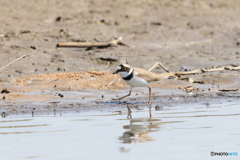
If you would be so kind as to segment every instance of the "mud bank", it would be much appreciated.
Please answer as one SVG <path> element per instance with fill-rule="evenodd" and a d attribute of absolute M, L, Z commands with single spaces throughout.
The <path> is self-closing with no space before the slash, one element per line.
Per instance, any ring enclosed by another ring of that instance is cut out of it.
<path fill-rule="evenodd" d="M 227 1 L 219 0 L 212 2 L 205 0 L 197 2 L 193 0 L 179 1 L 164 0 L 160 1 L 110 1 L 106 0 L 88 1 L 74 1 L 60 2 L 55 0 L 34 2 L 9 0 L 0 2 L 1 9 L 0 50 L 0 69 L 16 59 L 26 54 L 26 56 L 0 71 L 0 90 L 7 89 L 10 93 L 0 93 L 0 111 L 14 113 L 31 112 L 32 108 L 51 112 L 55 109 L 70 111 L 93 108 L 101 108 L 105 107 L 111 109 L 124 103 L 111 102 L 111 98 L 128 92 L 127 85 L 116 75 L 111 74 L 119 63 L 127 62 L 133 66 L 148 69 L 158 60 L 172 72 L 191 70 L 202 68 L 214 68 L 227 65 L 239 66 L 240 50 L 239 27 L 240 1 L 232 0 Z M 205 84 L 193 83 L 193 95 L 187 94 L 183 89 L 192 84 L 181 81 L 164 81 L 153 85 L 155 97 L 153 106 L 165 103 L 170 106 L 176 103 L 164 100 L 167 99 L 187 96 L 186 100 L 178 100 L 182 103 L 195 103 L 193 102 L 205 103 L 209 101 L 217 102 L 222 99 L 227 99 L 233 95 L 237 97 L 239 93 L 239 71 L 225 71 L 221 71 L 190 76 Z M 98 48 L 87 50 L 83 48 L 56 48 L 56 44 L 60 42 L 105 42 L 119 36 L 123 37 L 123 42 L 126 46 L 111 47 L 102 49 Z M 127 103 L 134 102 L 138 105 L 144 105 L 148 92 L 143 88 L 135 89 L 134 95 L 126 100 Z M 218 89 L 236 90 L 236 92 L 223 92 Z M 153 72 L 162 73 L 161 68 L 155 68 Z M 194 97 L 199 94 L 201 98 Z"/>

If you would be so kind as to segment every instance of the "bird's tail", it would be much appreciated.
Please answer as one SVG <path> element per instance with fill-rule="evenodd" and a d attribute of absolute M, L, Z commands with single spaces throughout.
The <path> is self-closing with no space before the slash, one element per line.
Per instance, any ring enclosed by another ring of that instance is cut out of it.
<path fill-rule="evenodd" d="M 174 73 L 161 73 L 157 75 L 160 75 L 158 76 L 162 78 L 160 79 L 176 79 L 176 77 Z"/>

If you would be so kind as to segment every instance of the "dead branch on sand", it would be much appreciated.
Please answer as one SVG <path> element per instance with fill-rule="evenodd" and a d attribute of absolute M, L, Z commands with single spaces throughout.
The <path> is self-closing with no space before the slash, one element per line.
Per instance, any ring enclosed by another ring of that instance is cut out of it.
<path fill-rule="evenodd" d="M 202 74 L 207 72 L 211 72 L 220 71 L 227 70 L 238 71 L 240 70 L 240 66 L 234 65 L 223 66 L 214 68 L 206 69 L 196 69 L 191 71 L 179 72 L 168 72 L 170 71 L 159 62 L 157 62 L 148 70 L 150 71 L 157 67 L 157 65 L 159 65 L 167 72 L 169 73 L 160 73 L 162 74 L 171 76 L 175 76 L 179 77 L 183 75 L 189 75 Z"/>
<path fill-rule="evenodd" d="M 123 45 L 125 44 L 121 43 L 122 39 L 122 37 L 120 37 L 111 41 L 105 42 L 66 42 L 58 43 L 56 47 L 69 47 L 84 48 L 89 48 L 87 49 L 95 47 L 98 48 L 104 48 L 112 46 L 115 46 L 119 44 Z"/>
<path fill-rule="evenodd" d="M 161 62 L 157 62 L 148 70 L 150 71 L 156 68 L 157 66 L 158 65 L 164 69 L 168 74 L 169 72 L 169 71 Z"/>
<path fill-rule="evenodd" d="M 21 59 L 26 57 L 28 55 L 24 55 L 16 59 L 8 64 L 1 68 L 0 67 L 0 71 L 12 64 L 17 61 Z"/>
<path fill-rule="evenodd" d="M 239 89 L 237 88 L 233 89 L 220 89 L 217 91 L 228 92 L 235 91 L 239 91 Z"/>
<path fill-rule="evenodd" d="M 192 71 L 180 72 L 175 72 L 174 75 L 179 77 L 179 76 L 183 75 L 187 75 L 202 74 L 208 72 L 213 72 L 218 71 L 229 70 L 236 71 L 240 70 L 240 66 L 239 66 L 234 65 L 234 66 L 224 66 L 208 69 L 196 69 Z M 236 66 L 237 67 L 233 67 L 235 66 Z"/>

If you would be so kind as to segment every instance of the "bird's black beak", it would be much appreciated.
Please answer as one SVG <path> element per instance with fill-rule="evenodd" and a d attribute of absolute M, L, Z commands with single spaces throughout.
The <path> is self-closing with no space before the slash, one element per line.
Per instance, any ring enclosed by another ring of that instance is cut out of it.
<path fill-rule="evenodd" d="M 113 71 L 113 74 L 117 74 L 118 72 L 118 71 L 117 69 L 114 73 Z"/>

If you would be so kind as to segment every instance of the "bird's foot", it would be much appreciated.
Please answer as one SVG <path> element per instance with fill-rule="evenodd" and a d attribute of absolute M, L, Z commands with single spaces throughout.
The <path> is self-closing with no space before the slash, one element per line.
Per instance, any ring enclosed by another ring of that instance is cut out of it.
<path fill-rule="evenodd" d="M 148 101 L 150 102 L 147 102 L 147 104 L 152 104 L 152 101 Z"/>
<path fill-rule="evenodd" d="M 118 99 L 118 101 L 122 99 L 120 98 L 112 98 L 112 100 L 117 101 Z"/>

